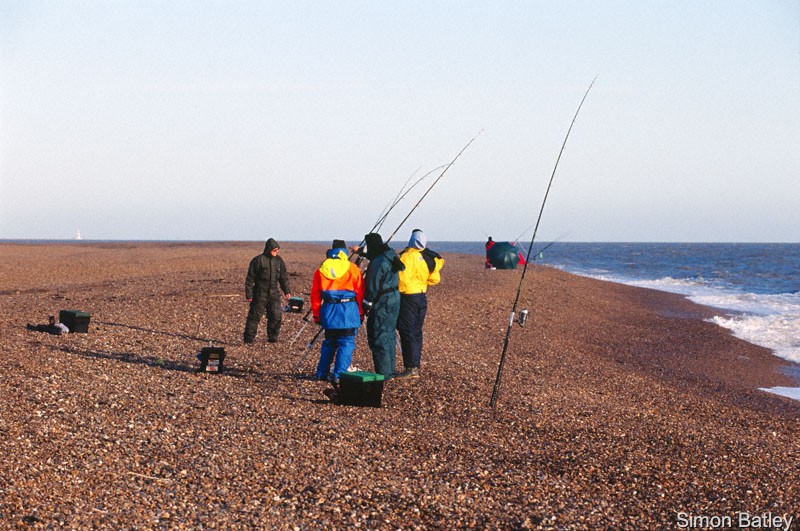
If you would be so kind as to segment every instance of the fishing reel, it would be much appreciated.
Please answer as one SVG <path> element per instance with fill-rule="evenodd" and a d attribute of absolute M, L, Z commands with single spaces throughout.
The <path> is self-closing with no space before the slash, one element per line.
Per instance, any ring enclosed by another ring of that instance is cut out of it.
<path fill-rule="evenodd" d="M 519 325 L 519 326 L 524 327 L 524 326 L 527 321 L 529 316 L 529 311 L 526 309 L 522 309 L 519 313 L 516 320 Z"/>

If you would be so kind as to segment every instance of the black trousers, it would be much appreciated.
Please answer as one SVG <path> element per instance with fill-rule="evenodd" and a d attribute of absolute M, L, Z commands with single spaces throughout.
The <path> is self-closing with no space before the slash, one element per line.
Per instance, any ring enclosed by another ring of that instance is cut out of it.
<path fill-rule="evenodd" d="M 250 305 L 244 332 L 244 342 L 251 342 L 255 339 L 259 323 L 262 315 L 266 312 L 267 322 L 267 334 L 269 339 L 276 340 L 280 331 L 282 319 L 282 299 L 279 294 L 271 295 L 256 293 Z"/>
<path fill-rule="evenodd" d="M 407 295 L 401 294 L 400 312 L 397 322 L 397 327 L 400 337 L 401 350 L 405 369 L 420 367 L 423 342 L 423 327 L 427 310 L 427 298 L 425 293 Z"/>

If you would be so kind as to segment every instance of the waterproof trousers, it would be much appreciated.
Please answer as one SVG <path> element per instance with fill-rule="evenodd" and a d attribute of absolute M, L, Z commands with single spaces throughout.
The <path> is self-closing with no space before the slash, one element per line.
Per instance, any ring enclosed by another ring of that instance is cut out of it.
<path fill-rule="evenodd" d="M 257 334 L 257 329 L 262 315 L 266 312 L 267 322 L 267 331 L 268 339 L 272 341 L 276 341 L 281 327 L 282 315 L 282 301 L 279 294 L 272 296 L 256 291 L 250 306 L 246 322 L 244 333 L 244 342 L 248 343 L 253 342 Z"/>
<path fill-rule="evenodd" d="M 376 373 L 384 375 L 387 379 L 392 378 L 395 372 L 396 340 L 396 327 L 400 306 L 399 293 L 395 291 L 383 295 L 370 312 L 367 321 L 368 344 L 371 350 Z"/>
<path fill-rule="evenodd" d="M 416 368 L 420 367 L 423 342 L 423 327 L 427 310 L 427 298 L 425 292 L 416 294 L 401 294 L 401 300 L 397 328 L 399 334 L 404 367 L 405 369 Z"/>
<path fill-rule="evenodd" d="M 357 329 L 331 329 L 325 331 L 325 338 L 322 343 L 319 362 L 316 369 L 315 376 L 318 379 L 326 379 L 330 376 L 333 381 L 338 382 L 340 374 L 347 371 L 351 364 L 353 352 L 355 348 L 355 338 Z M 333 364 L 333 373 L 330 372 L 332 362 Z"/>

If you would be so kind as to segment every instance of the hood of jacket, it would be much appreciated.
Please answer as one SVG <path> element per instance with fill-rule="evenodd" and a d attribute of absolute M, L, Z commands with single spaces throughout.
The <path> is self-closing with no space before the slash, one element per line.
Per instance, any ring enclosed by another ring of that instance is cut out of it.
<path fill-rule="evenodd" d="M 265 242 L 264 254 L 268 254 L 273 250 L 277 248 L 278 248 L 279 250 L 280 246 L 276 240 L 272 238 L 270 238 Z"/>
<path fill-rule="evenodd" d="M 349 259 L 345 248 L 331 248 L 326 253 L 326 258 L 340 258 L 346 261 L 349 261 Z"/>
<path fill-rule="evenodd" d="M 427 243 L 426 237 L 423 231 L 419 229 L 414 229 L 409 240 L 407 247 L 421 250 L 425 248 Z"/>
<path fill-rule="evenodd" d="M 322 263 L 319 268 L 320 274 L 325 277 L 332 280 L 341 278 L 348 274 L 349 274 L 351 262 L 350 262 L 344 248 L 337 248 L 335 249 L 330 249 L 326 254 L 327 258 Z"/>
<path fill-rule="evenodd" d="M 406 269 L 405 265 L 395 251 L 387 246 L 386 252 L 382 253 L 390 263 L 392 270 L 396 272 L 402 271 Z"/>

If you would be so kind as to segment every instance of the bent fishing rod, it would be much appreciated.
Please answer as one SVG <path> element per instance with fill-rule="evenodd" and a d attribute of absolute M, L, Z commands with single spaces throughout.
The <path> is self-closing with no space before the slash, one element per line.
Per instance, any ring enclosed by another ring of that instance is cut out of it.
<path fill-rule="evenodd" d="M 395 196 L 382 210 L 369 232 L 374 232 L 378 231 L 385 221 L 388 216 L 397 204 L 417 185 L 428 176 L 435 171 L 444 167 L 443 165 L 431 170 L 414 182 L 410 187 L 406 188 L 411 180 L 422 167 L 418 168 L 406 179 L 401 188 Z M 309 317 L 313 310 L 309 308 L 302 318 L 303 324 L 299 330 L 292 339 L 289 344 L 290 349 L 295 341 L 302 333 L 309 322 Z M 364 245 L 364 239 L 358 246 L 360 247 Z M 350 256 L 351 257 L 356 253 L 351 253 Z"/>
<path fill-rule="evenodd" d="M 369 232 L 374 232 L 380 228 L 388 215 L 401 200 L 420 182 L 431 173 L 442 167 L 441 166 L 430 171 L 416 181 L 407 189 L 408 184 L 421 167 L 417 168 L 406 180 L 396 195 L 382 210 Z M 303 324 L 299 330 L 292 339 L 289 344 L 290 349 L 295 341 L 302 333 L 309 322 L 309 317 L 313 310 L 309 308 L 302 318 Z M 358 247 L 364 246 L 364 240 L 362 240 Z M 350 258 L 356 253 L 351 251 Z"/>
<path fill-rule="evenodd" d="M 449 163 L 445 166 L 443 170 L 399 224 L 389 238 L 384 241 L 386 245 L 393 238 L 415 210 L 418 208 L 422 201 L 436 185 L 455 162 L 477 138 L 482 133 L 482 129 L 473 137 L 467 143 Z M 391 204 L 387 211 L 379 216 L 378 221 L 374 224 L 371 232 L 378 230 L 385 221 L 389 213 L 415 186 L 430 174 L 443 167 L 443 165 L 435 168 L 416 181 L 409 189 L 402 193 L 408 181 L 408 179 L 401 189 L 401 192 Z M 307 345 L 302 358 L 297 364 L 294 373 L 304 363 L 309 351 L 322 333 L 323 329 L 321 327 Z M 360 247 L 365 243 L 362 239 Z"/>
<path fill-rule="evenodd" d="M 422 181 L 436 171 L 445 167 L 447 165 L 441 165 L 432 169 L 414 182 L 409 188 L 401 190 L 391 204 L 390 208 L 383 213 L 381 215 L 369 232 L 379 232 L 392 210 L 397 204 L 401 201 Z"/>
<path fill-rule="evenodd" d="M 445 166 L 443 170 L 407 214 L 388 238 L 383 242 L 388 244 L 413 213 L 419 206 L 424 199 L 442 178 L 449 169 L 453 166 L 456 161 L 477 138 L 483 131 L 482 129 L 473 137 L 466 144 L 450 162 Z"/>
<path fill-rule="evenodd" d="M 438 176 L 398 225 L 392 233 L 384 242 L 385 244 L 389 243 L 425 198 L 441 179 L 448 170 L 453 166 L 456 161 L 477 138 L 483 131 L 482 129 L 473 137 L 469 141 L 448 164 L 436 167 L 424 175 L 419 179 L 408 189 L 394 201 L 388 211 L 382 214 L 373 226 L 370 232 L 375 232 L 379 231 L 392 209 L 418 184 L 432 173 L 443 168 L 442 172 Z M 362 248 L 366 240 L 362 240 L 358 247 Z"/>
<path fill-rule="evenodd" d="M 507 353 L 511 332 L 514 322 L 523 282 L 530 262 L 530 256 L 539 226 L 554 178 L 568 139 L 580 111 L 587 97 L 597 78 L 595 77 L 590 84 L 582 98 L 573 117 L 564 139 L 552 171 L 534 228 L 523 269 L 509 319 L 500 360 L 491 398 L 489 407 L 494 408 L 497 400 L 504 365 Z M 520 325 L 524 322 L 521 318 Z"/>
<path fill-rule="evenodd" d="M 373 229 L 384 219 L 392 209 L 399 201 L 401 196 L 406 189 L 406 187 L 411 180 L 423 166 L 419 166 L 406 180 L 403 184 L 401 188 L 397 193 L 393 199 L 387 204 L 381 212 L 373 225 Z M 411 188 L 417 184 L 416 182 Z"/>
<path fill-rule="evenodd" d="M 369 233 L 379 232 L 392 210 L 420 183 L 434 172 L 445 167 L 447 165 L 440 165 L 430 170 L 415 181 L 412 185 L 407 188 L 408 183 L 417 171 L 419 171 L 419 168 L 409 177 L 398 192 L 394 199 L 383 209 L 370 230 Z M 362 239 L 358 247 L 362 247 L 365 243 L 365 239 Z M 351 253 L 351 257 L 356 253 Z"/>

